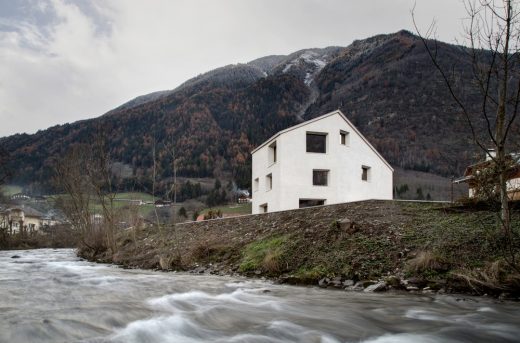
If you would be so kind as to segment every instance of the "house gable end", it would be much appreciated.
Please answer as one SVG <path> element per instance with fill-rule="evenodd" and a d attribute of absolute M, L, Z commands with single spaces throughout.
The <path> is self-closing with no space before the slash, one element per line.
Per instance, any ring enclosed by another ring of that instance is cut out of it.
<path fill-rule="evenodd" d="M 279 137 L 284 134 L 290 131 L 298 129 L 315 122 L 321 120 L 325 119 L 334 115 L 339 115 L 347 124 L 361 139 L 378 157 L 393 173 L 394 170 L 391 166 L 382 156 L 372 145 L 366 138 L 348 119 L 340 110 L 336 110 L 323 115 L 301 123 L 278 132 L 270 138 L 256 148 L 251 152 L 252 155 L 264 147 L 270 144 Z"/>

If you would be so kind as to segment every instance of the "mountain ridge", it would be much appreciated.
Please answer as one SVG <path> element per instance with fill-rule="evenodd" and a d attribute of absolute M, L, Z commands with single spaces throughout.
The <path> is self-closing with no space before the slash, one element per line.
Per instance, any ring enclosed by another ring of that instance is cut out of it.
<path fill-rule="evenodd" d="M 173 144 L 179 152 L 177 163 L 180 175 L 190 177 L 227 176 L 243 187 L 250 186 L 250 150 L 278 131 L 302 121 L 340 108 L 347 116 L 392 165 L 414 170 L 428 171 L 447 176 L 459 173 L 474 155 L 464 123 L 454 115 L 456 109 L 418 37 L 403 29 L 396 33 L 379 35 L 356 41 L 346 47 L 334 47 L 303 49 L 288 55 L 274 55 L 262 57 L 243 64 L 228 65 L 194 77 L 173 90 L 156 92 L 137 97 L 99 117 L 69 124 L 54 126 L 31 135 L 17 135 L 1 138 L 0 142 L 11 152 L 14 158 L 12 165 L 19 171 L 13 181 L 33 184 L 37 187 L 49 188 L 45 181 L 50 177 L 55 159 L 65 153 L 67 146 L 88 141 L 98 127 L 110 128 L 109 140 L 114 160 L 132 167 L 134 182 L 146 188 L 150 183 L 152 141 L 164 145 Z M 460 47 L 438 41 L 446 56 L 441 55 L 441 65 L 455 65 L 469 80 L 468 67 Z M 171 160 L 165 152 L 159 151 L 159 178 L 165 180 L 172 176 Z M 463 79 L 459 85 L 467 92 L 470 100 L 476 90 Z"/>

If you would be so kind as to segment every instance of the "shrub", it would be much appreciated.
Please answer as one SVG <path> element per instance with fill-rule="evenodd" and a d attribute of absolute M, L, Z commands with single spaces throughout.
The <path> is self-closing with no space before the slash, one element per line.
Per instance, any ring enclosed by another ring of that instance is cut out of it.
<path fill-rule="evenodd" d="M 420 251 L 415 257 L 407 262 L 407 271 L 413 273 L 436 272 L 443 272 L 447 271 L 448 267 L 448 263 L 444 259 L 430 251 Z"/>

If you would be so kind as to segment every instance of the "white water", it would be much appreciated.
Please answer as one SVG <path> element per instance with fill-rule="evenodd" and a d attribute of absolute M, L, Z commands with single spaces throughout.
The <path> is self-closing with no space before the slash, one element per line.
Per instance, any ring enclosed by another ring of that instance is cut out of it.
<path fill-rule="evenodd" d="M 520 342 L 520 303 L 501 303 L 488 299 L 437 296 L 433 297 L 391 294 L 369 294 L 275 285 L 265 282 L 222 277 L 122 269 L 117 267 L 90 263 L 76 258 L 72 250 L 33 250 L 29 251 L 0 251 L 0 342 L 213 342 L 363 342 L 368 343 L 421 342 Z M 21 257 L 13 260 L 13 254 Z"/>

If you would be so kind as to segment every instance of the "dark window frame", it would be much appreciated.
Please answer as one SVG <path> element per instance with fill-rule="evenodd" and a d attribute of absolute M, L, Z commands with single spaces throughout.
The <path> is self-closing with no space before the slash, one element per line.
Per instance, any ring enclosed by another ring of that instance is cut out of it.
<path fill-rule="evenodd" d="M 317 206 L 321 206 L 325 205 L 326 201 L 326 199 L 310 199 L 303 198 L 299 199 L 299 208 L 304 208 Z"/>
<path fill-rule="evenodd" d="M 330 170 L 322 169 L 313 169 L 312 172 L 312 182 L 313 186 L 316 186 L 325 187 L 329 185 L 329 178 Z M 319 172 L 320 173 L 325 173 L 320 176 Z M 324 179 L 326 181 L 320 181 Z"/>
<path fill-rule="evenodd" d="M 306 152 L 309 153 L 327 153 L 327 138 L 328 134 L 327 133 L 317 132 L 306 132 Z"/>
<path fill-rule="evenodd" d="M 342 130 L 340 130 L 340 144 L 346 146 L 350 146 L 350 133 L 346 131 Z"/>
<path fill-rule="evenodd" d="M 266 191 L 269 191 L 273 189 L 273 180 L 272 173 L 270 173 L 266 175 Z"/>
<path fill-rule="evenodd" d="M 370 171 L 371 167 L 367 166 L 362 166 L 362 171 L 361 180 L 367 182 L 371 181 L 370 180 Z"/>
<path fill-rule="evenodd" d="M 268 151 L 268 155 L 269 165 L 275 164 L 277 161 L 277 142 L 276 140 L 268 146 L 269 150 Z"/>

